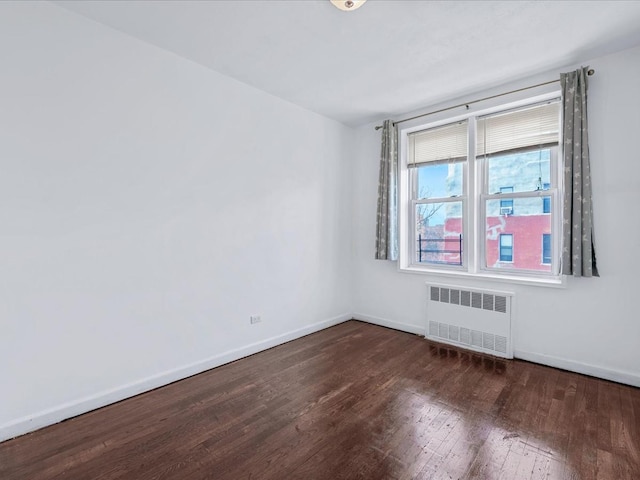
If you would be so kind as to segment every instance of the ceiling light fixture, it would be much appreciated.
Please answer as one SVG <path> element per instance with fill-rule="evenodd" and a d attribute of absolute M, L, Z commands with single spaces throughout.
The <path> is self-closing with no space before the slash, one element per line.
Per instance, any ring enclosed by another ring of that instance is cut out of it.
<path fill-rule="evenodd" d="M 331 3 L 337 8 L 344 11 L 350 11 L 355 10 L 363 5 L 367 0 L 330 0 Z"/>

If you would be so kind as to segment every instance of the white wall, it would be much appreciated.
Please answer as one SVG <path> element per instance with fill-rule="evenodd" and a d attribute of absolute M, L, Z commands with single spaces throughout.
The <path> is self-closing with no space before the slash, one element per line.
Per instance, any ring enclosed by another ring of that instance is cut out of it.
<path fill-rule="evenodd" d="M 497 289 L 517 292 L 514 331 L 514 349 L 517 357 L 640 386 L 640 316 L 636 299 L 640 266 L 640 223 L 634 206 L 640 205 L 640 165 L 635 132 L 640 131 L 640 92 L 636 86 L 640 77 L 640 47 L 584 63 L 596 69 L 596 76 L 590 77 L 589 104 L 590 136 L 595 224 L 598 261 L 601 278 L 569 278 L 565 289 L 483 282 L 475 279 L 463 280 L 397 272 L 395 263 L 373 260 L 380 133 L 374 130 L 374 124 L 363 126 L 356 131 L 356 159 L 353 195 L 354 201 L 354 317 L 418 333 L 424 333 L 426 324 L 426 281 Z M 467 101 L 546 80 L 575 66 L 468 97 Z"/>
<path fill-rule="evenodd" d="M 351 307 L 350 180 L 346 162 L 353 152 L 353 130 L 45 2 L 0 3 L 0 315 L 0 440 L 7 438 L 350 318 Z M 260 314 L 264 322 L 249 326 L 250 314 Z"/>
<path fill-rule="evenodd" d="M 354 316 L 421 334 L 426 324 L 425 283 L 435 277 L 398 273 L 393 263 L 373 260 L 379 145 L 379 135 L 370 124 L 355 131 L 50 4 L 0 2 L 0 389 L 0 440 L 7 438 L 188 375 Z M 632 134 L 640 129 L 640 95 L 635 87 L 640 74 L 640 47 L 588 62 L 598 72 L 591 78 L 590 101 L 591 145 L 597 242 L 601 279 L 569 279 L 566 289 L 494 284 L 487 286 L 516 291 L 515 351 L 518 357 L 640 385 L 640 324 L 635 303 L 636 274 L 640 269 L 640 227 L 632 206 L 640 204 L 640 166 Z M 495 89 L 493 93 L 548 79 L 545 75 Z M 447 283 L 486 287 L 481 281 L 446 279 Z M 250 314 L 261 314 L 264 323 L 249 325 Z"/>

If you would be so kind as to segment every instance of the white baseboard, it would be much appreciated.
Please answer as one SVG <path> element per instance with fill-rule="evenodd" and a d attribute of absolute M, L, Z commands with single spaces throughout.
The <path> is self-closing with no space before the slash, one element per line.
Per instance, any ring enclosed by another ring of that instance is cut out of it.
<path fill-rule="evenodd" d="M 353 313 L 353 319 L 359 320 L 393 329 L 424 336 L 426 331 L 426 327 L 403 323 L 389 320 L 378 317 L 360 313 Z"/>
<path fill-rule="evenodd" d="M 259 352 L 352 319 L 358 320 L 418 335 L 425 335 L 425 327 L 393 321 L 366 314 L 357 313 L 353 314 L 344 314 L 316 323 L 236 349 L 225 352 L 191 364 L 164 372 L 159 374 L 70 402 L 21 418 L 0 426 L 0 442 L 59 422 L 165 385 Z M 547 355 L 515 350 L 513 357 L 524 360 L 633 386 L 640 387 L 640 376 L 632 373 L 617 371 Z"/>
<path fill-rule="evenodd" d="M 612 370 L 592 365 L 547 355 L 528 352 L 515 350 L 514 357 L 523 360 L 586 375 L 633 386 L 640 387 L 640 376 L 627 372 Z"/>
<path fill-rule="evenodd" d="M 515 359 L 516 358 L 544 365 L 611 381 L 636 387 L 640 387 L 640 376 L 629 372 L 613 370 L 552 356 L 524 351 L 514 350 L 513 354 Z M 425 334 L 426 327 L 419 326 L 397 322 L 375 316 L 359 313 L 354 313 L 352 318 L 359 320 L 378 325 L 398 330 L 421 335 Z"/>
<path fill-rule="evenodd" d="M 236 349 L 219 354 L 200 361 L 161 373 L 135 382 L 120 386 L 82 398 L 21 418 L 0 426 L 0 442 L 12 438 L 16 437 L 122 400 L 191 376 L 239 359 L 352 319 L 352 314 L 343 314 L 336 317 L 316 323 Z"/>

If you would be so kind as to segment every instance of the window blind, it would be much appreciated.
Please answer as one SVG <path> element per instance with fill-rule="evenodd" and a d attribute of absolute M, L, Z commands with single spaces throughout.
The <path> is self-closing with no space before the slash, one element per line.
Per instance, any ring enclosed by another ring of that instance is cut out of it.
<path fill-rule="evenodd" d="M 434 128 L 413 133 L 408 135 L 408 165 L 411 167 L 426 163 L 444 161 L 463 158 L 466 158 L 468 145 L 467 136 L 467 121 L 465 121 Z"/>
<path fill-rule="evenodd" d="M 531 147 L 559 143 L 559 120 L 560 104 L 558 100 L 554 102 L 496 114 L 478 118 L 477 123 L 477 156 L 526 148 Z"/>

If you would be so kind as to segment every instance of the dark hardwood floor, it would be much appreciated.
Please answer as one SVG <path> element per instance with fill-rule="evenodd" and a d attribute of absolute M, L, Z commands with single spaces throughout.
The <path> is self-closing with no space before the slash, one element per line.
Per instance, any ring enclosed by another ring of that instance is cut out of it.
<path fill-rule="evenodd" d="M 542 479 L 609 480 L 640 479 L 640 389 L 520 361 L 506 361 L 428 342 L 417 336 L 355 321 L 350 321 L 255 355 L 21 437 L 0 444 L 0 478 L 4 480 L 77 479 L 87 480 L 208 479 Z"/>

